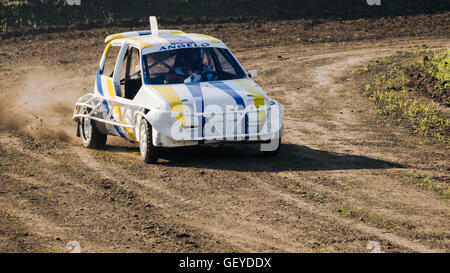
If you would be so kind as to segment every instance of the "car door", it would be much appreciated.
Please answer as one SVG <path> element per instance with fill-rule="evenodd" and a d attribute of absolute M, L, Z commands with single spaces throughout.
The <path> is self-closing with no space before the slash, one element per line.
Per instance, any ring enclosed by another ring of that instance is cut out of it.
<path fill-rule="evenodd" d="M 123 55 L 123 47 L 121 44 L 109 42 L 104 51 L 99 67 L 98 76 L 97 74 L 96 91 L 101 95 L 110 98 L 122 97 L 120 87 L 113 83 L 114 81 L 115 71 L 117 66 L 120 66 L 123 60 L 120 56 Z"/>
<path fill-rule="evenodd" d="M 96 93 L 104 97 L 111 99 L 103 106 L 107 112 L 112 111 L 110 119 L 116 122 L 121 123 L 126 125 L 131 124 L 130 119 L 133 115 L 133 110 L 125 105 L 130 100 L 125 99 L 120 84 L 122 67 L 127 55 L 128 48 L 128 44 L 112 41 L 106 47 L 100 63 L 98 74 L 96 80 Z M 106 126 L 112 134 L 120 136 L 131 142 L 137 142 L 137 141 L 132 129 L 115 125 L 113 126 Z"/>
<path fill-rule="evenodd" d="M 127 50 L 124 56 L 120 74 L 120 91 L 124 98 L 131 100 L 133 100 L 136 95 L 142 86 L 142 79 L 140 55 L 139 49 L 135 47 L 130 45 Z"/>

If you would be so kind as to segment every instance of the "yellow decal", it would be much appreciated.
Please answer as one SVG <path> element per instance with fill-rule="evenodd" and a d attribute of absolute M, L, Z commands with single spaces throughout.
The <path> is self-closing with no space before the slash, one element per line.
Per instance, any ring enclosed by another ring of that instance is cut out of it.
<path fill-rule="evenodd" d="M 264 110 L 260 110 L 259 113 L 259 129 L 258 127 L 259 133 L 262 129 L 262 128 L 266 121 L 266 111 Z"/>
<path fill-rule="evenodd" d="M 106 57 L 107 56 L 112 45 L 110 44 L 112 43 L 108 43 L 104 51 L 104 54 L 102 54 Z"/>
<path fill-rule="evenodd" d="M 106 77 L 106 78 L 108 93 L 111 98 L 115 98 L 115 94 L 113 85 L 112 80 L 112 78 L 110 77 Z"/>
<path fill-rule="evenodd" d="M 172 86 L 168 85 L 152 85 L 151 87 L 155 89 L 160 95 L 168 101 L 171 107 L 172 112 L 182 113 L 183 111 L 183 105 L 178 95 Z M 184 126 L 186 122 L 185 119 L 184 115 L 177 115 L 176 117 L 182 126 Z"/>
<path fill-rule="evenodd" d="M 108 93 L 111 98 L 116 98 L 111 76 L 106 78 Z M 117 114 L 119 120 L 122 120 L 122 116 L 120 108 L 118 104 L 116 102 L 114 105 L 114 109 Z M 131 129 L 126 127 L 124 127 L 129 136 L 133 141 L 138 142 Z M 124 119 L 123 122 L 126 126 L 127 123 Z"/>
<path fill-rule="evenodd" d="M 211 36 L 202 34 L 192 33 L 192 35 L 195 35 L 200 36 L 204 38 L 209 39 L 211 43 L 221 43 L 221 41 Z"/>
<path fill-rule="evenodd" d="M 126 39 L 129 40 L 130 40 L 134 42 L 139 46 L 142 48 L 145 48 L 152 47 L 152 46 L 149 41 L 146 40 L 140 37 L 130 37 Z"/>
<path fill-rule="evenodd" d="M 254 104 L 257 109 L 258 109 L 262 106 L 264 106 L 264 96 L 258 88 L 254 83 L 247 79 L 242 79 L 234 81 L 239 84 L 246 89 L 246 91 L 254 96 Z M 264 110 L 260 110 L 259 113 L 259 130 L 260 132 L 262 128 L 265 123 L 266 119 L 266 111 Z"/>
<path fill-rule="evenodd" d="M 138 141 L 134 135 L 131 129 L 126 127 L 124 127 L 130 137 L 134 142 L 138 142 Z M 124 119 L 123 123 L 126 125 L 127 123 Z"/>
<path fill-rule="evenodd" d="M 254 104 L 256 108 L 260 108 L 261 105 L 264 105 L 264 96 L 257 87 L 254 83 L 247 79 L 242 79 L 234 81 L 239 84 L 246 89 L 246 91 L 254 96 Z"/>
<path fill-rule="evenodd" d="M 113 40 L 123 38 L 125 37 L 121 34 L 113 34 L 111 35 L 110 35 L 106 37 L 104 42 L 107 43 L 108 43 Z"/>

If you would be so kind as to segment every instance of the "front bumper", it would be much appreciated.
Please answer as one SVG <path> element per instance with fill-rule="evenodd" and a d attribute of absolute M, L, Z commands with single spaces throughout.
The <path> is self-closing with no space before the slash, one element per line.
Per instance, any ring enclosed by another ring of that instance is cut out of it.
<path fill-rule="evenodd" d="M 281 137 L 283 133 L 282 124 L 284 113 L 280 104 L 276 103 L 270 106 L 262 106 L 257 109 L 253 105 L 243 110 L 238 110 L 209 113 L 183 113 L 172 113 L 156 111 L 149 111 L 145 117 L 153 126 L 153 144 L 156 146 L 171 147 L 188 146 L 202 144 L 226 142 L 264 142 Z"/>

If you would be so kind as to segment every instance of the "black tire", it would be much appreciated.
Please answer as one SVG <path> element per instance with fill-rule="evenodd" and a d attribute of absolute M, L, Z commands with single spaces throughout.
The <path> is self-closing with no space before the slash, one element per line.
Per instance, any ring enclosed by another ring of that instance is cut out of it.
<path fill-rule="evenodd" d="M 152 136 L 152 127 L 148 122 L 147 120 L 143 119 L 140 124 L 139 133 L 140 138 L 139 139 L 139 143 L 140 153 L 143 160 L 146 164 L 156 163 L 159 157 L 160 151 L 160 147 L 155 146 L 153 145 Z"/>
<path fill-rule="evenodd" d="M 79 126 L 79 130 L 81 141 L 84 147 L 94 149 L 100 149 L 104 148 L 107 140 L 107 135 L 99 131 L 94 120 L 82 118 L 80 118 L 78 125 Z M 84 112 L 87 113 L 87 111 Z"/>
<path fill-rule="evenodd" d="M 277 149 L 273 151 L 261 151 L 262 156 L 267 157 L 275 156 L 279 153 L 281 146 L 281 137 L 277 140 L 279 141 Z"/>

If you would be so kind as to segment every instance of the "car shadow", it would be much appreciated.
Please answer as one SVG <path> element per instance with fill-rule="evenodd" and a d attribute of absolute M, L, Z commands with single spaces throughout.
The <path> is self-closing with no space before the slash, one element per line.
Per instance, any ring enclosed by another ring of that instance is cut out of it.
<path fill-rule="evenodd" d="M 297 171 L 306 170 L 306 171 L 333 170 L 368 169 L 378 169 L 403 168 L 403 166 L 395 163 L 358 155 L 345 154 L 313 149 L 308 147 L 294 144 L 283 144 L 278 155 L 271 157 L 265 157 L 261 156 L 257 145 L 241 144 L 225 144 L 221 145 L 208 146 L 210 145 L 166 149 L 161 153 L 159 163 L 157 164 L 168 166 L 215 169 L 239 171 L 266 172 Z"/>

